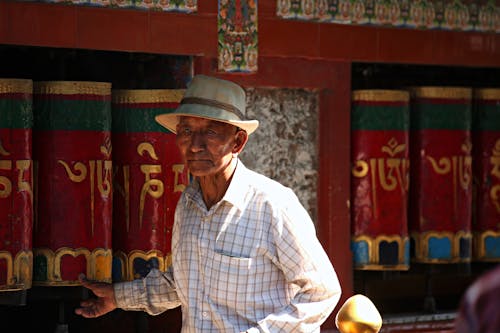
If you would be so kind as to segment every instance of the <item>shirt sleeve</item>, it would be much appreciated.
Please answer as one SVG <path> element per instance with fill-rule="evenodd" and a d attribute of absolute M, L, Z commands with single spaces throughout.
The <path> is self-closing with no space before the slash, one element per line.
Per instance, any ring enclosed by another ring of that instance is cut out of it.
<path fill-rule="evenodd" d="M 164 273 L 156 269 L 152 269 L 147 276 L 141 279 L 113 284 L 115 295 L 115 299 L 118 308 L 125 310 L 138 311 L 144 311 L 151 315 L 157 315 L 167 310 L 177 307 L 181 305 L 177 292 L 174 276 L 173 266 L 171 264 Z M 177 224 L 179 214 L 178 209 L 176 209 L 174 221 L 174 226 L 172 236 L 172 247 L 176 244 L 178 239 Z"/>
<path fill-rule="evenodd" d="M 288 282 L 297 286 L 297 291 L 290 303 L 279 312 L 270 314 L 258 323 L 258 327 L 251 328 L 251 332 L 257 328 L 261 332 L 315 332 L 332 312 L 339 300 L 341 294 L 341 290 L 337 275 L 327 255 L 317 237 L 314 225 L 307 212 L 300 203 L 294 193 L 288 203 L 287 208 L 275 215 L 276 219 L 272 226 L 278 259 L 278 263 Z"/>
<path fill-rule="evenodd" d="M 146 277 L 132 281 L 116 283 L 113 285 L 117 307 L 125 310 L 140 311 L 144 311 L 151 315 L 157 315 L 169 309 L 175 308 L 180 305 L 175 286 L 171 265 L 166 272 L 162 272 L 157 269 L 152 269 Z"/>

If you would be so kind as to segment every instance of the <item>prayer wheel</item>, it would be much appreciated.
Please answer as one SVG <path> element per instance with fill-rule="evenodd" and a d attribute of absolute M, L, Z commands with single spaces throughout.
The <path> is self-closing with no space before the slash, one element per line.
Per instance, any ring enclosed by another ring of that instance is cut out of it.
<path fill-rule="evenodd" d="M 474 90 L 474 107 L 472 121 L 473 159 L 474 189 L 472 226 L 473 238 L 473 259 L 479 261 L 500 261 L 500 89 L 490 89 L 485 88 Z"/>
<path fill-rule="evenodd" d="M 413 259 L 420 263 L 450 263 L 467 262 L 471 260 L 472 163 L 471 123 L 472 89 L 459 87 L 416 87 L 411 89 L 410 116 L 411 129 L 410 134 L 410 160 L 411 164 L 410 179 L 410 207 L 409 230 L 412 243 Z"/>
<path fill-rule="evenodd" d="M 352 132 L 351 156 L 352 166 L 351 180 L 352 238 L 351 244 L 353 251 L 355 269 L 364 270 L 407 270 L 409 266 L 409 242 L 407 224 L 407 213 L 409 166 L 409 92 L 399 90 L 354 90 L 352 97 L 351 128 Z"/>
<path fill-rule="evenodd" d="M 6 291 L 30 289 L 32 282 L 32 269 L 33 265 L 32 240 L 33 206 L 33 173 L 32 150 L 32 128 L 33 124 L 32 101 L 33 81 L 25 79 L 0 79 L 0 292 Z"/>
<path fill-rule="evenodd" d="M 34 285 L 47 286 L 64 286 L 79 285 L 78 275 L 83 273 L 92 281 L 111 282 L 112 251 L 111 247 L 112 205 L 111 88 L 111 83 L 102 82 L 69 81 L 34 82 L 33 112 L 34 116 L 33 147 L 36 166 L 36 201 L 37 217 L 34 224 L 33 240 L 34 254 Z"/>
<path fill-rule="evenodd" d="M 175 143 L 175 135 L 154 121 L 156 115 L 172 111 L 178 106 L 185 90 L 154 89 L 156 90 L 113 90 L 112 101 L 113 126 L 112 130 L 114 174 L 113 248 L 113 281 L 127 281 L 146 276 L 153 267 L 163 271 L 170 265 L 171 253 L 171 233 L 173 225 L 175 208 L 181 193 L 188 182 L 187 173 Z"/>

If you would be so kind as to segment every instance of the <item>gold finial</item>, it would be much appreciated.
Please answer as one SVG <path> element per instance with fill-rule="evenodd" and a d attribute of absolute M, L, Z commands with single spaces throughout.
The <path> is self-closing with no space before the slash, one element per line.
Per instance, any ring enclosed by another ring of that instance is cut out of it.
<path fill-rule="evenodd" d="M 341 333 L 378 333 L 382 325 L 382 319 L 377 309 L 370 299 L 364 295 L 358 294 L 347 299 L 338 312 L 336 316 L 335 321 L 337 327 Z"/>

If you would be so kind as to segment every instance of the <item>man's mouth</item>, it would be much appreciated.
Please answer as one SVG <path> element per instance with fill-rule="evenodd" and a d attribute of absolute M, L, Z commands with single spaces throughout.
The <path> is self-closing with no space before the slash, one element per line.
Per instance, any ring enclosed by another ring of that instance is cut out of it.
<path fill-rule="evenodd" d="M 208 159 L 189 159 L 188 160 L 187 159 L 188 163 L 204 162 L 210 162 L 210 160 Z"/>

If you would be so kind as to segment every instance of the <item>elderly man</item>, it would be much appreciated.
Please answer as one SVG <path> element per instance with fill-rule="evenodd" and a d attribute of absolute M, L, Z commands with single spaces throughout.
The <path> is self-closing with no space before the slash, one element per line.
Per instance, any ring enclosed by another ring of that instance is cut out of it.
<path fill-rule="evenodd" d="M 82 284 L 93 291 L 97 298 L 84 301 L 75 312 L 85 317 L 98 317 L 118 307 L 127 310 L 142 310 L 154 315 L 180 305 L 182 310 L 182 332 L 318 332 L 321 325 L 332 312 L 340 297 L 341 291 L 336 273 L 317 238 L 312 221 L 293 191 L 264 176 L 247 169 L 238 157 L 247 142 L 249 135 L 257 129 L 258 121 L 245 119 L 245 91 L 230 81 L 199 75 L 193 78 L 178 109 L 171 113 L 157 116 L 156 121 L 176 134 L 176 142 L 185 163 L 194 179 L 183 193 L 176 208 L 172 242 L 172 265 L 165 273 L 153 269 L 145 278 L 113 285 L 89 282 L 82 278 Z"/>

